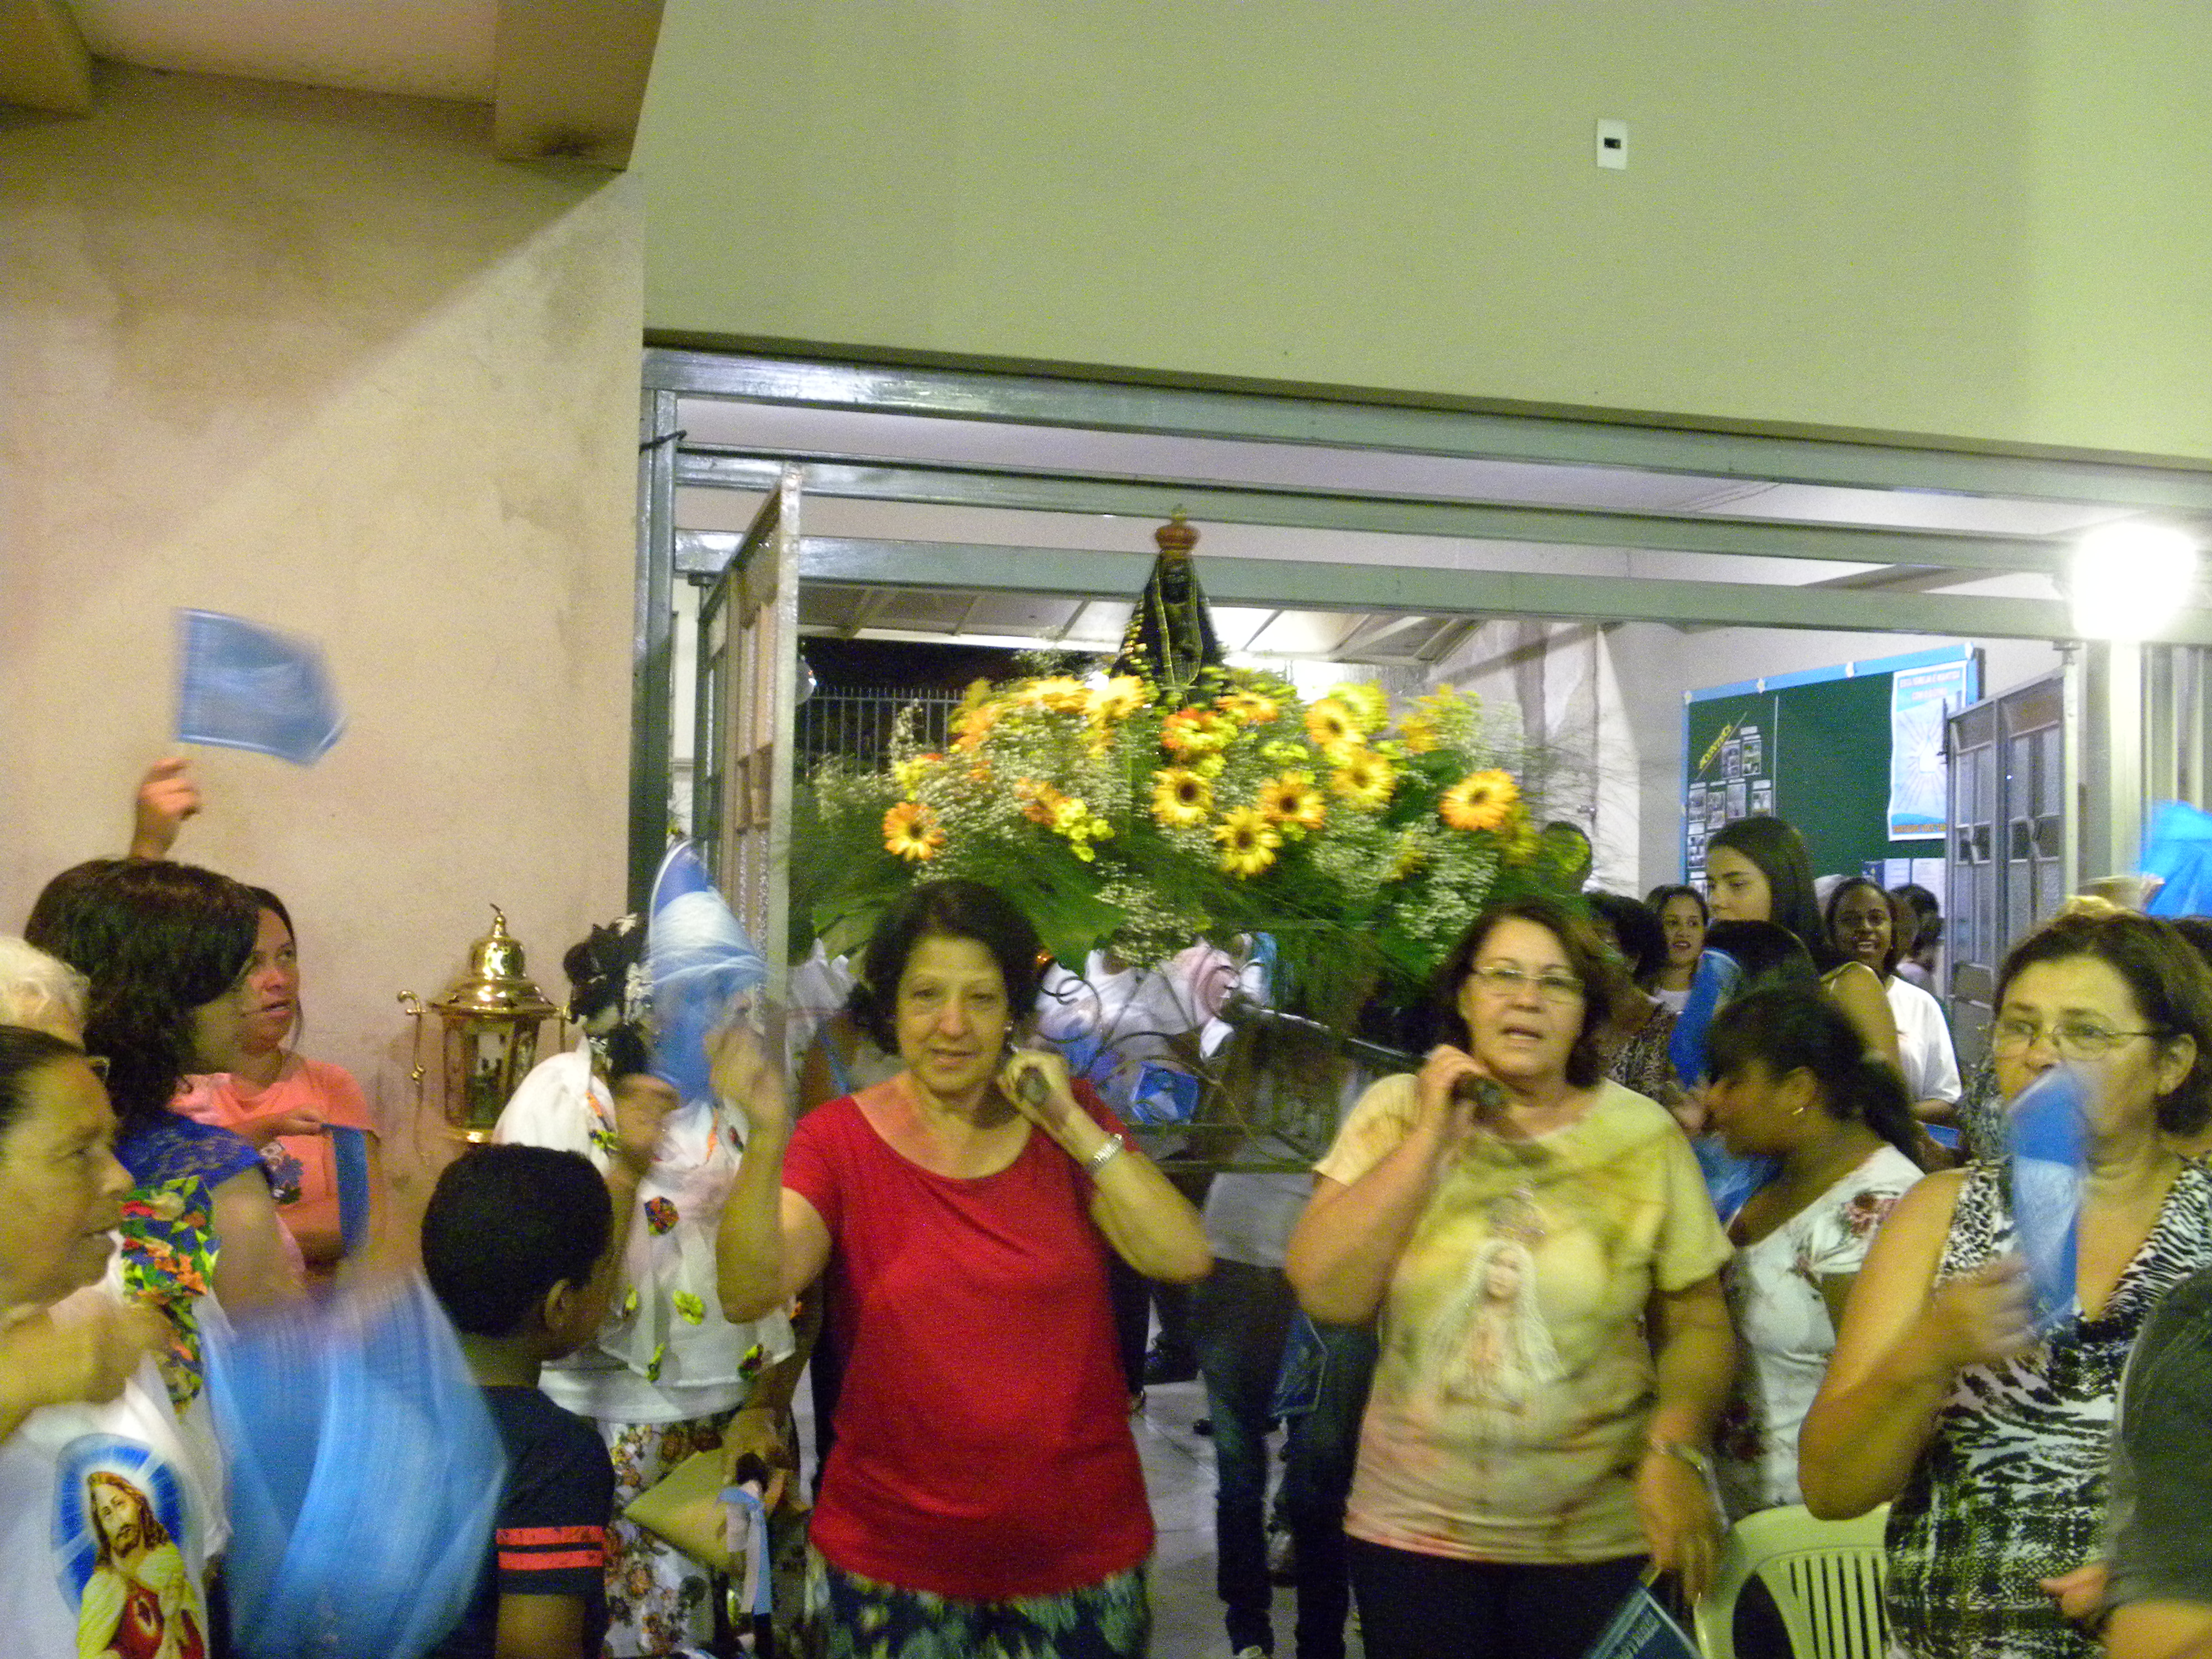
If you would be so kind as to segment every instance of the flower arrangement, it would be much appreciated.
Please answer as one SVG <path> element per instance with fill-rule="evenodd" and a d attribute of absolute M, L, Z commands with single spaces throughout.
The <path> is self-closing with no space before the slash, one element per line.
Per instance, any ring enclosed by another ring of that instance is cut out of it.
<path fill-rule="evenodd" d="M 1480 702 L 1448 689 L 1425 696 L 1395 716 L 1379 687 L 1351 682 L 1305 702 L 1285 680 L 1262 672 L 1209 669 L 1179 693 L 1134 674 L 1090 684 L 1062 673 L 971 686 L 944 749 L 926 750 L 902 724 L 885 770 L 864 772 L 833 761 L 817 773 L 795 842 L 793 921 L 842 951 L 856 944 L 893 896 L 913 879 L 957 875 L 987 881 L 1024 907 L 1054 957 L 1079 970 L 1089 951 L 1108 945 L 1133 964 L 1158 963 L 1197 939 L 1273 934 L 1291 998 L 1322 1017 L 1348 1017 L 1347 997 L 1417 998 L 1468 922 L 1498 893 L 1547 886 L 1556 874 L 1516 777 L 1485 737 Z"/>

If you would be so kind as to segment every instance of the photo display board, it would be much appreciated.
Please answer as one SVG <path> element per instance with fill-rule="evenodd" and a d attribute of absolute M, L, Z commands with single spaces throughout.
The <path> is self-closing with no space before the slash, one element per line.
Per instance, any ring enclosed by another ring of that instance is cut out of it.
<path fill-rule="evenodd" d="M 1765 813 L 1782 817 L 1804 835 L 1816 874 L 1872 869 L 1878 878 L 1892 862 L 1940 859 L 1948 827 L 1943 746 L 1946 716 L 1980 697 L 1982 662 L 1978 648 L 1961 644 L 1911 654 L 1850 663 L 1685 693 L 1684 860 L 1686 881 L 1703 888 L 1705 878 L 1705 844 L 1711 833 L 1735 818 Z"/>

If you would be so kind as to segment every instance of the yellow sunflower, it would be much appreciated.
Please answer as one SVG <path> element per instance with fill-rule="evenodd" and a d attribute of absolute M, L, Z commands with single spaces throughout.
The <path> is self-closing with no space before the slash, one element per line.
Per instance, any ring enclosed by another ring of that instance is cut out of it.
<path fill-rule="evenodd" d="M 1519 799 L 1517 785 L 1510 774 L 1502 769 L 1489 769 L 1472 773 L 1446 791 L 1439 801 L 1439 813 L 1445 823 L 1457 830 L 1495 831 L 1504 824 L 1508 814 Z"/>
<path fill-rule="evenodd" d="M 1432 717 L 1421 714 L 1411 714 L 1401 720 L 1399 725 L 1400 737 L 1407 753 L 1416 755 L 1431 752 L 1441 746 L 1441 738 Z"/>
<path fill-rule="evenodd" d="M 1260 812 L 1271 822 L 1303 832 L 1321 829 L 1326 817 L 1326 801 L 1310 771 L 1290 770 L 1267 780 L 1260 787 L 1257 798 Z"/>
<path fill-rule="evenodd" d="M 1346 705 L 1333 697 L 1323 697 L 1307 708 L 1304 720 L 1306 732 L 1312 743 L 1333 758 L 1341 761 L 1347 753 L 1363 744 L 1364 738 L 1355 715 Z"/>
<path fill-rule="evenodd" d="M 902 858 L 919 862 L 932 859 L 945 842 L 945 833 L 938 824 L 934 813 L 927 806 L 908 801 L 894 806 L 886 812 L 882 826 L 886 850 Z"/>
<path fill-rule="evenodd" d="M 1092 719 L 1103 724 L 1126 720 L 1143 707 L 1148 700 L 1146 682 L 1139 677 L 1126 675 L 1110 678 L 1104 687 L 1091 693 L 1088 711 Z"/>
<path fill-rule="evenodd" d="M 1330 788 L 1355 807 L 1376 811 L 1387 805 L 1395 786 L 1395 769 L 1386 757 L 1364 749 L 1355 749 L 1344 755 L 1331 777 Z"/>
<path fill-rule="evenodd" d="M 1362 732 L 1379 731 L 1389 720 L 1388 695 L 1378 686 L 1370 682 L 1345 682 L 1331 687 L 1325 700 L 1336 702 L 1347 709 Z"/>
<path fill-rule="evenodd" d="M 1221 848 L 1220 867 L 1226 872 L 1247 878 L 1260 874 L 1272 865 L 1283 838 L 1279 831 L 1267 822 L 1257 808 L 1247 806 L 1232 809 L 1213 830 L 1213 836 Z"/>
<path fill-rule="evenodd" d="M 1056 712 L 1084 712 L 1090 704 L 1091 694 L 1079 679 L 1066 676 L 1056 676 L 1030 681 L 1017 693 L 1025 706 Z"/>
<path fill-rule="evenodd" d="M 1204 822 L 1212 807 L 1212 787 L 1206 779 L 1188 768 L 1174 767 L 1155 772 L 1152 806 L 1154 817 L 1169 827 L 1192 827 Z"/>

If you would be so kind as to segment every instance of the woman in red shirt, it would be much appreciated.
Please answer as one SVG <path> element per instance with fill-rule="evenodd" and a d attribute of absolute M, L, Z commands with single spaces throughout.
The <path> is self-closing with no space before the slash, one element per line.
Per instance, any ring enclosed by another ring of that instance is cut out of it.
<path fill-rule="evenodd" d="M 1006 1651 L 1102 1659 L 1145 1651 L 1151 1622 L 1143 1574 L 1153 1537 L 1109 1311 L 1108 1251 L 1152 1278 L 1189 1283 L 1212 1265 L 1197 1216 L 1092 1095 L 1079 1098 L 1058 1056 L 1012 1048 L 1035 1002 L 1042 952 L 1032 925 L 997 892 L 969 880 L 919 885 L 885 915 L 866 950 L 853 1004 L 856 1020 L 904 1069 L 887 1081 L 819 1107 L 792 1128 L 781 1085 L 750 1048 L 725 1048 L 717 1066 L 717 1091 L 745 1103 L 753 1129 L 724 1217 L 718 1254 L 723 1310 L 732 1320 L 755 1318 L 823 1277 L 826 1330 L 844 1378 L 811 1534 L 811 1598 L 829 1655 Z"/>

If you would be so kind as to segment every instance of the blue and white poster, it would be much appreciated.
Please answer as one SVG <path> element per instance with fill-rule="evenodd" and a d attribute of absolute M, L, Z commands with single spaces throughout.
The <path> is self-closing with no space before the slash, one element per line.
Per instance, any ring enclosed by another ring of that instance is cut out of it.
<path fill-rule="evenodd" d="M 1970 656 L 1963 659 L 1899 670 L 1893 673 L 1891 695 L 1892 738 L 1887 825 L 1890 840 L 1941 839 L 1948 831 L 1948 793 L 1944 750 L 1947 716 L 1978 700 L 1978 662 Z"/>

